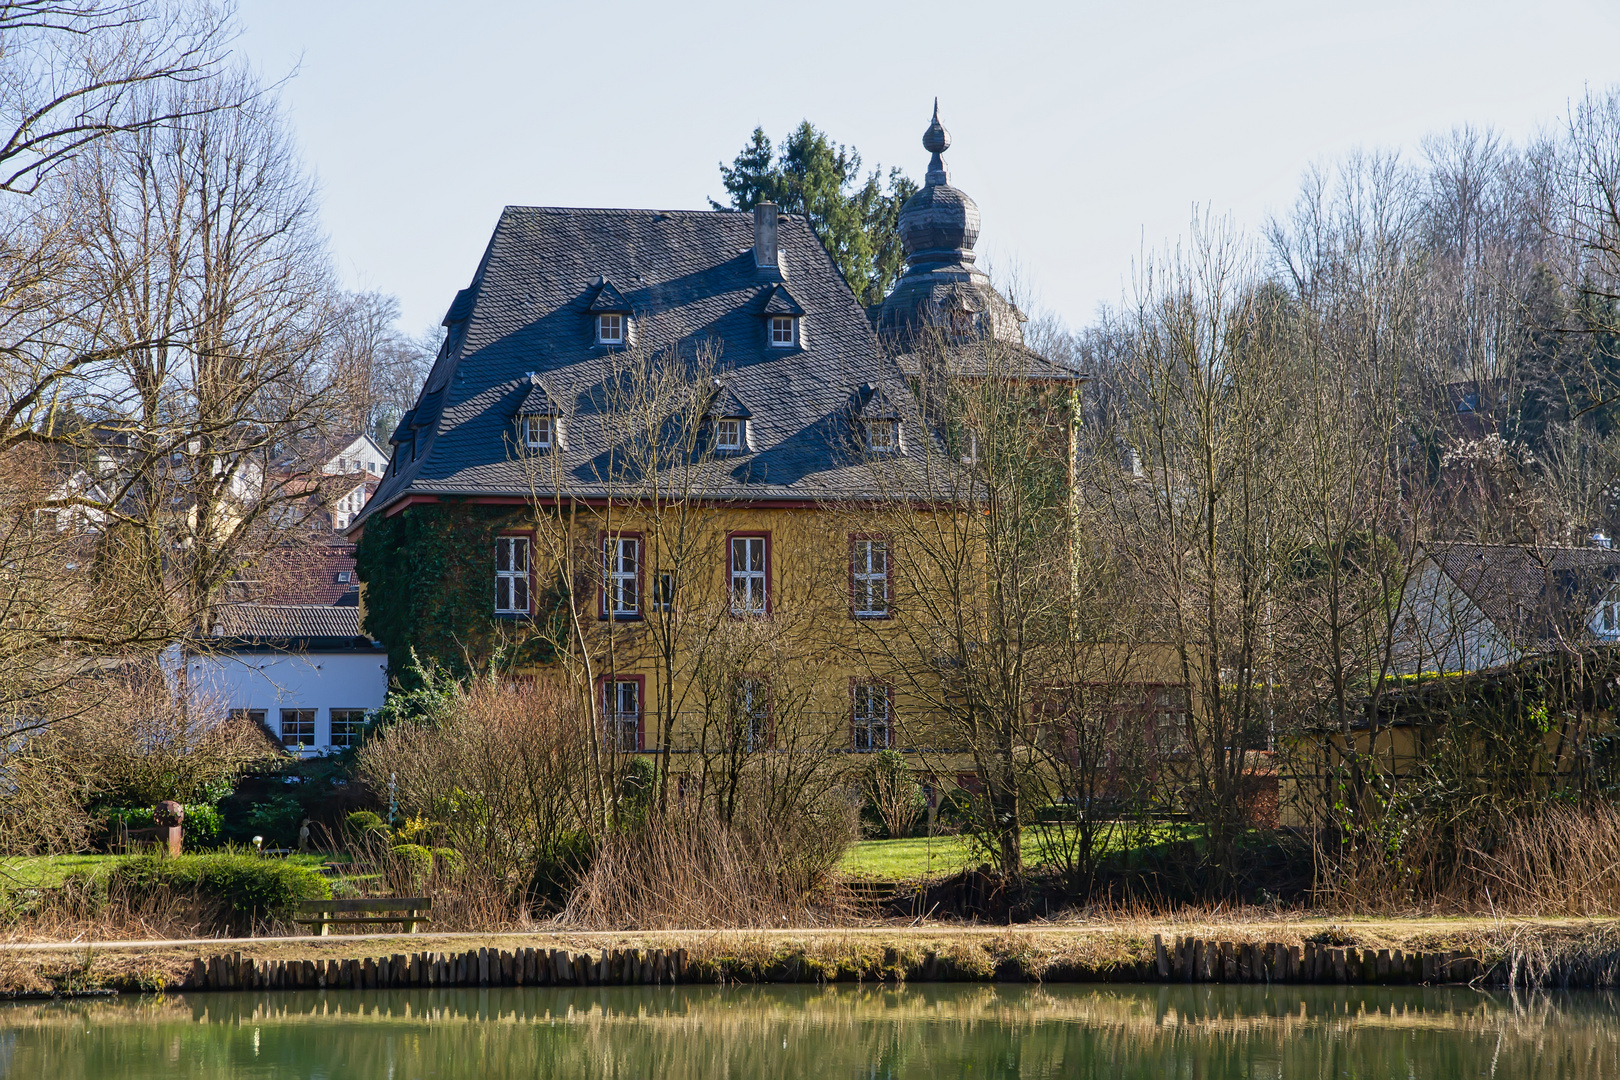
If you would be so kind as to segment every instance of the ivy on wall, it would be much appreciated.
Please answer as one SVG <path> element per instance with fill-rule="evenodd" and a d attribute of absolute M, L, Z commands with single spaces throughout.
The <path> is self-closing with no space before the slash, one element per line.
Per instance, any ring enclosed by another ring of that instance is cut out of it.
<path fill-rule="evenodd" d="M 357 570 L 366 587 L 363 630 L 387 647 L 391 672 L 403 685 L 411 679 L 411 652 L 424 663 L 432 660 L 457 677 L 485 668 L 496 658 L 518 667 L 543 664 L 553 659 L 564 599 L 560 585 L 539 591 L 537 620 L 498 618 L 492 614 L 494 598 L 494 539 L 499 532 L 528 525 L 528 513 L 522 508 L 484 506 L 455 502 L 414 506 L 392 517 L 376 515 L 367 521 L 357 549 Z"/>

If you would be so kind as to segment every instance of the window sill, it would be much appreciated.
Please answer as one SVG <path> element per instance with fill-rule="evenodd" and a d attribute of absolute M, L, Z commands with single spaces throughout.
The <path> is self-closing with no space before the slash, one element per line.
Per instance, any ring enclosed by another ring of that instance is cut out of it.
<path fill-rule="evenodd" d="M 492 613 L 492 617 L 499 620 L 510 621 L 531 621 L 534 617 L 533 612 L 509 611 L 497 611 Z"/>

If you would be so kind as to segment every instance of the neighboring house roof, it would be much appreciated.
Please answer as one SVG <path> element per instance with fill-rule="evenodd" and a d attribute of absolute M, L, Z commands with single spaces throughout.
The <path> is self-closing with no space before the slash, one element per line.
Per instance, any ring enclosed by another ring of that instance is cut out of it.
<path fill-rule="evenodd" d="M 532 490 L 513 451 L 512 424 L 540 378 L 562 409 L 569 432 L 562 470 L 575 495 L 604 494 L 599 479 L 611 450 L 599 418 L 606 409 L 603 390 L 611 351 L 595 343 L 593 310 L 611 286 L 631 313 L 637 343 L 646 350 L 676 346 L 689 357 L 707 345 L 729 391 L 750 410 L 751 452 L 718 462 L 703 487 L 710 496 L 767 501 L 859 494 L 871 483 L 863 468 L 849 405 L 862 384 L 879 383 L 895 401 L 911 399 L 900 369 L 883 351 L 862 308 L 803 216 L 781 215 L 777 222 L 783 269 L 756 265 L 754 215 L 726 212 L 513 207 L 503 211 L 470 287 L 459 294 L 446 317 L 447 338 L 414 409 L 396 435 L 400 448 L 376 495 L 355 522 L 410 495 L 525 496 Z M 786 283 L 805 323 L 804 347 L 770 348 L 765 308 L 778 300 Z"/>
<path fill-rule="evenodd" d="M 322 606 L 357 607 L 359 594 L 354 544 L 337 543 L 291 546 L 271 551 L 254 569 L 252 579 L 242 583 L 244 598 L 258 605 L 285 606 Z"/>
<path fill-rule="evenodd" d="M 245 649 L 312 650 L 370 649 L 379 647 L 361 633 L 358 608 L 354 606 L 239 604 L 220 607 L 214 615 L 213 636 L 227 648 Z"/>
<path fill-rule="evenodd" d="M 1597 604 L 1609 596 L 1620 577 L 1620 551 L 1597 547 L 1566 547 L 1454 543 L 1432 547 L 1428 553 L 1436 565 L 1496 627 L 1522 648 L 1583 636 Z"/>
<path fill-rule="evenodd" d="M 341 432 L 336 434 L 313 436 L 299 441 L 277 460 L 275 468 L 281 471 L 298 471 L 306 469 L 322 469 L 338 458 L 346 456 L 346 452 L 357 443 L 365 443 L 367 448 L 385 462 L 389 453 L 364 432 Z M 363 471 L 356 467 L 345 471 Z"/>

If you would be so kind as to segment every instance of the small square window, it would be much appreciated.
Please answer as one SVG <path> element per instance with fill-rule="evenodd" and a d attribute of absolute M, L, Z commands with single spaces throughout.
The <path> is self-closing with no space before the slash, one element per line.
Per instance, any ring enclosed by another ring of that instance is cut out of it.
<path fill-rule="evenodd" d="M 337 575 L 337 582 L 346 584 L 351 582 L 351 571 L 340 571 Z"/>
<path fill-rule="evenodd" d="M 619 313 L 604 313 L 597 316 L 597 339 L 599 344 L 624 344 L 624 316 Z"/>
<path fill-rule="evenodd" d="M 892 452 L 897 448 L 897 423 L 892 420 L 872 420 L 867 423 L 867 446 L 870 451 L 883 453 Z"/>
<path fill-rule="evenodd" d="M 281 714 L 281 740 L 284 745 L 289 747 L 306 748 L 315 746 L 315 709 L 282 709 Z"/>
<path fill-rule="evenodd" d="M 523 436 L 525 448 L 532 450 L 548 450 L 553 446 L 554 426 L 553 418 L 545 415 L 528 415 L 523 418 Z"/>
<path fill-rule="evenodd" d="M 744 421 L 740 419 L 722 419 L 717 422 L 716 433 L 716 449 L 723 450 L 737 451 L 743 449 L 744 444 L 743 435 L 743 427 Z"/>
<path fill-rule="evenodd" d="M 770 343 L 774 348 L 790 347 L 797 343 L 796 321 L 793 317 L 779 316 L 771 316 L 770 321 Z"/>
<path fill-rule="evenodd" d="M 332 709 L 330 713 L 331 731 L 331 744 L 335 747 L 352 747 L 359 746 L 363 738 L 367 722 L 366 710 L 354 709 Z"/>

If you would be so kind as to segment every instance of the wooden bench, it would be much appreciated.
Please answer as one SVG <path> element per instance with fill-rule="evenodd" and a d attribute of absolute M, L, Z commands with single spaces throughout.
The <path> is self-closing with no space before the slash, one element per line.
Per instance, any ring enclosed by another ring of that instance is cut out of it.
<path fill-rule="evenodd" d="M 297 924 L 317 926 L 317 936 L 329 936 L 331 927 L 371 924 L 401 923 L 403 933 L 416 933 L 418 924 L 431 921 L 426 913 L 431 910 L 432 898 L 410 898 L 353 899 L 301 901 L 298 906 L 298 913 L 302 916 L 292 921 Z M 395 913 L 391 914 L 368 914 L 364 913 Z"/>

